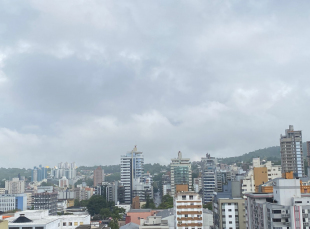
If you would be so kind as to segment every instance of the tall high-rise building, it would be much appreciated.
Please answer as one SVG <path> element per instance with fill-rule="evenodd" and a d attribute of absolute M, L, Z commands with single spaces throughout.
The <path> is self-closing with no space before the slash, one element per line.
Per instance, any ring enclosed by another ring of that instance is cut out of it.
<path fill-rule="evenodd" d="M 289 129 L 285 129 L 285 135 L 280 135 L 281 160 L 282 170 L 282 174 L 292 171 L 295 177 L 303 177 L 304 175 L 303 153 L 302 144 L 302 131 L 294 131 L 293 125 L 289 125 Z"/>
<path fill-rule="evenodd" d="M 216 172 L 217 159 L 213 157 L 210 156 L 210 154 L 206 154 L 206 157 L 201 158 L 202 166 L 202 189 L 203 203 L 205 204 L 212 201 L 214 195 L 214 191 L 216 191 L 217 187 L 217 170 Z"/>
<path fill-rule="evenodd" d="M 64 176 L 68 179 L 75 179 L 76 177 L 76 166 L 75 162 L 69 164 L 67 161 L 66 163 L 60 162 L 62 163 L 58 163 L 58 168 L 56 165 L 55 167 L 51 169 L 51 177 L 58 179 L 60 179 Z"/>
<path fill-rule="evenodd" d="M 94 187 L 98 185 L 101 185 L 104 180 L 104 171 L 100 166 L 98 167 L 94 170 L 94 175 L 93 179 L 94 183 Z"/>
<path fill-rule="evenodd" d="M 309 178 L 310 174 L 310 141 L 307 141 L 306 145 L 307 143 L 307 165 L 308 163 L 307 175 Z"/>
<path fill-rule="evenodd" d="M 36 165 L 32 171 L 32 182 L 39 182 L 47 178 L 47 169 L 41 165 L 38 166 L 40 167 L 36 167 Z"/>
<path fill-rule="evenodd" d="M 179 150 L 178 155 L 178 157 L 171 160 L 170 166 L 171 170 L 171 192 L 172 196 L 174 196 L 176 192 L 176 185 L 188 185 L 188 191 L 192 191 L 192 176 L 191 163 L 189 158 L 182 158 L 182 154 Z"/>
<path fill-rule="evenodd" d="M 120 163 L 121 171 L 121 182 L 124 187 L 125 191 L 124 192 L 124 202 L 127 204 L 131 204 L 133 196 L 132 197 L 133 183 L 134 179 L 141 177 L 144 172 L 144 167 L 143 169 L 144 161 L 144 157 L 142 152 L 138 152 L 136 145 L 135 148 L 130 152 L 125 155 L 121 155 L 121 165 Z"/>

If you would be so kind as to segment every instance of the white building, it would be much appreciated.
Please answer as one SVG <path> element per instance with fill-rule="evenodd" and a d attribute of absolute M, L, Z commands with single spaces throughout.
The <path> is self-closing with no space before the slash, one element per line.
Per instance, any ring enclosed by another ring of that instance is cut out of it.
<path fill-rule="evenodd" d="M 199 194 L 196 193 L 192 191 L 187 191 L 189 192 L 180 192 L 175 195 L 174 202 L 174 214 L 175 228 L 178 229 L 183 229 L 187 228 L 196 229 L 202 229 L 203 227 L 203 211 L 202 200 Z"/>
<path fill-rule="evenodd" d="M 14 178 L 10 181 L 7 181 L 6 179 L 5 184 L 5 189 L 7 192 L 7 194 L 17 194 L 24 193 L 25 191 L 25 180 L 19 180 L 19 178 Z"/>
<path fill-rule="evenodd" d="M 74 162 L 70 164 L 67 162 L 63 163 L 63 162 L 59 163 L 58 164 L 58 165 L 51 169 L 51 176 L 54 178 L 58 179 L 63 177 L 64 176 L 68 179 L 75 179 L 76 177 L 76 166 L 75 162 Z"/>
<path fill-rule="evenodd" d="M 120 162 L 121 170 L 121 182 L 123 185 L 125 189 L 125 193 L 124 200 L 125 204 L 131 204 L 133 199 L 132 192 L 133 188 L 132 185 L 134 181 L 134 179 L 141 177 L 144 172 L 144 167 L 143 169 L 144 161 L 144 157 L 142 152 L 138 152 L 136 145 L 135 148 L 130 152 L 125 155 L 121 155 L 121 164 Z"/>
<path fill-rule="evenodd" d="M 248 193 L 255 192 L 255 183 L 254 168 L 257 168 L 266 167 L 267 171 L 267 176 L 268 180 L 272 180 L 276 178 L 282 178 L 281 167 L 280 165 L 273 165 L 270 160 L 265 163 L 261 163 L 260 158 L 253 158 L 252 165 L 252 166 L 248 171 L 246 175 L 243 180 L 242 187 L 242 192 L 243 194 Z"/>
<path fill-rule="evenodd" d="M 6 219 L 9 221 L 9 228 L 20 229 L 27 228 L 36 229 L 34 228 L 41 229 L 73 229 L 80 225 L 90 224 L 90 215 L 73 215 L 51 216 L 48 215 L 48 210 L 28 210 L 24 211 L 15 213 L 14 217 Z"/>
<path fill-rule="evenodd" d="M 309 228 L 310 224 L 310 197 L 309 193 L 301 194 L 300 187 L 300 179 L 283 179 L 278 178 L 273 181 L 273 193 L 251 193 L 245 194 L 247 198 L 246 201 L 246 221 L 248 229 L 281 228 L 300 229 L 305 228 Z"/>
<path fill-rule="evenodd" d="M 22 210 L 26 210 L 27 208 L 27 195 L 25 194 L 4 194 L 0 195 L 0 211 L 7 212 L 7 211 L 11 211 L 17 209 Z"/>

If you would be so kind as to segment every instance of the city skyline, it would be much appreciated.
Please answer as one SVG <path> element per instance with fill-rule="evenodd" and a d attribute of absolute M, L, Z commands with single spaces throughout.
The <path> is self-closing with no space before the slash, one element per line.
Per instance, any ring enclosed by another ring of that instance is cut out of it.
<path fill-rule="evenodd" d="M 143 150 L 147 163 L 169 164 L 170 159 L 179 151 L 194 162 L 209 152 L 214 157 L 224 157 L 241 155 L 262 148 L 279 145 L 279 135 L 289 125 L 303 132 L 304 141 L 310 140 L 310 125 L 306 121 L 309 113 L 308 102 L 310 98 L 310 79 L 307 75 L 309 48 L 307 44 L 310 37 L 308 30 L 309 18 L 306 10 L 310 6 L 309 2 L 297 3 L 286 1 L 280 3 L 264 1 L 241 3 L 237 1 L 216 2 L 199 0 L 186 2 L 170 1 L 135 2 L 121 1 L 76 2 L 72 1 L 35 1 L 25 2 L 1 1 L 0 6 L 0 128 L 1 162 L 0 167 L 32 167 L 41 164 L 55 165 L 60 161 L 74 161 L 79 165 L 118 165 L 119 157 L 134 145 Z"/>

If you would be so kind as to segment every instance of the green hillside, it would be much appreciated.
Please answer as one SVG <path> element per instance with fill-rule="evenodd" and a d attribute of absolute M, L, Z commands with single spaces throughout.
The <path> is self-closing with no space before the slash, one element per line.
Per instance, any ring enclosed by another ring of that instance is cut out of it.
<path fill-rule="evenodd" d="M 223 158 L 219 158 L 221 162 L 227 164 L 231 164 L 240 162 L 251 163 L 252 159 L 255 158 L 260 157 L 261 160 L 266 160 L 271 161 L 276 163 L 280 161 L 281 156 L 280 155 L 280 146 L 273 146 L 267 148 L 256 150 L 252 152 L 247 153 L 240 156 Z M 307 151 L 306 143 L 303 143 L 303 155 L 306 159 Z"/>

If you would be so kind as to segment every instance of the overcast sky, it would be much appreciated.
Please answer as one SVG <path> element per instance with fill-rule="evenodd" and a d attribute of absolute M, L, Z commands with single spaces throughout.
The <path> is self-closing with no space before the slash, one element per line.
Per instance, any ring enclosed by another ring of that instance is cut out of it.
<path fill-rule="evenodd" d="M 309 75 L 310 61 L 310 1 L 220 1 L 192 0 L 114 1 L 84 1 L 80 0 L 64 1 L 21 1 L 1 0 L 0 8 L 0 167 L 31 167 L 39 164 L 53 166 L 60 162 L 75 162 L 79 165 L 98 165 L 119 164 L 120 155 L 132 150 L 135 145 L 144 152 L 146 164 L 157 162 L 166 164 L 182 150 L 183 156 L 198 160 L 207 153 L 217 157 L 240 155 L 257 149 L 279 145 L 279 136 L 291 124 L 298 130 L 303 130 L 303 141 L 310 140 L 310 79 Z"/>

